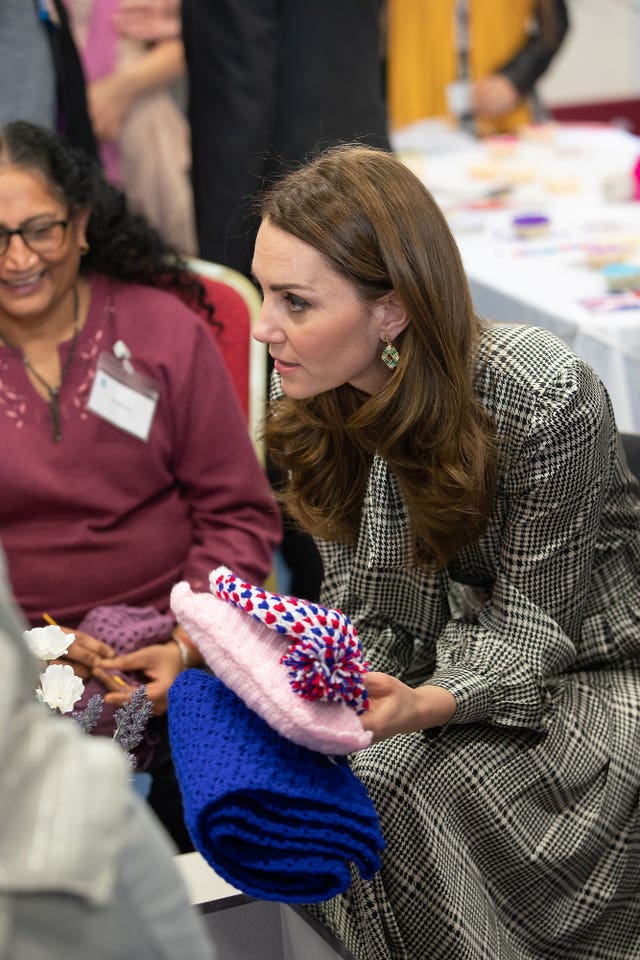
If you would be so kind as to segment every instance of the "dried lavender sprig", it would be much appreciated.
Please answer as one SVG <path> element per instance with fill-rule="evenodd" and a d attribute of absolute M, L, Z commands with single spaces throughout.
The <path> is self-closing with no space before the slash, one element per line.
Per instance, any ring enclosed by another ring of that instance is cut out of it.
<path fill-rule="evenodd" d="M 101 715 L 104 704 L 103 697 L 99 694 L 93 694 L 89 700 L 84 710 L 80 711 L 73 711 L 71 715 L 73 719 L 77 722 L 84 733 L 90 733 L 96 725 Z"/>
<path fill-rule="evenodd" d="M 113 738 L 126 751 L 133 750 L 143 738 L 145 728 L 153 710 L 153 704 L 146 695 L 146 685 L 143 684 L 133 693 L 129 701 L 125 702 L 115 713 L 115 730 Z"/>

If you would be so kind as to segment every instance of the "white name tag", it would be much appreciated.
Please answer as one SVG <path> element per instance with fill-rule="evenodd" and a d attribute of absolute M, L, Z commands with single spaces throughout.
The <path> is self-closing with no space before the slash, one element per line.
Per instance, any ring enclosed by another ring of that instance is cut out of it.
<path fill-rule="evenodd" d="M 446 88 L 446 97 L 448 109 L 453 116 L 458 117 L 472 114 L 472 84 L 468 81 L 457 81 L 448 84 Z"/>
<path fill-rule="evenodd" d="M 87 409 L 102 419 L 144 441 L 148 439 L 159 395 L 158 385 L 154 380 L 136 372 L 125 370 L 120 362 L 109 353 L 103 352 L 99 357 L 95 377 L 87 404 Z"/>

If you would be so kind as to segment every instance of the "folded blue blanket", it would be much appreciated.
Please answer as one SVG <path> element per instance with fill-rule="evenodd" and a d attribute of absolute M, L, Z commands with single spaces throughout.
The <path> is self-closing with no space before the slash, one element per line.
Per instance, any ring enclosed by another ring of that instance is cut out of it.
<path fill-rule="evenodd" d="M 182 673 L 170 688 L 168 716 L 171 745 L 184 805 L 185 820 L 195 847 L 220 876 L 245 893 L 258 898 L 286 902 L 310 903 L 328 899 L 350 888 L 350 861 L 365 879 L 371 879 L 380 867 L 380 852 L 385 848 L 376 813 L 363 784 L 356 778 L 343 758 L 340 762 L 297 745 L 279 735 L 217 678 L 197 669 Z"/>

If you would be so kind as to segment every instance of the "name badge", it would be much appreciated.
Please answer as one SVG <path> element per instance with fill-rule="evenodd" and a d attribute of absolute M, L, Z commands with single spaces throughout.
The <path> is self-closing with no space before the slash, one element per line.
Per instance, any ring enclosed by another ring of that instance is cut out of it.
<path fill-rule="evenodd" d="M 446 99 L 449 112 L 455 117 L 461 117 L 473 114 L 472 99 L 472 86 L 469 81 L 463 80 L 449 83 L 446 88 Z"/>
<path fill-rule="evenodd" d="M 145 442 L 148 438 L 159 396 L 159 389 L 156 381 L 135 371 L 130 366 L 128 370 L 111 354 L 104 352 L 99 356 L 94 380 L 87 404 L 87 409 L 102 419 Z"/>

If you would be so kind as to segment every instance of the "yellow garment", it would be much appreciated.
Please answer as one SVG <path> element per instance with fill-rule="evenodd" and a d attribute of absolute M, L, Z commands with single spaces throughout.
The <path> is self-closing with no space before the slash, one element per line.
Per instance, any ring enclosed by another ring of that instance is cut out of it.
<path fill-rule="evenodd" d="M 389 115 L 392 130 L 426 117 L 447 117 L 446 86 L 457 78 L 455 35 L 456 0 L 387 0 L 387 19 L 388 41 L 387 54 Z M 511 58 L 525 43 L 527 25 L 534 11 L 535 0 L 469 0 L 470 79 L 478 80 L 492 73 Z M 513 131 L 531 119 L 528 106 L 523 103 L 512 112 L 494 120 L 482 120 L 480 133 Z"/>

